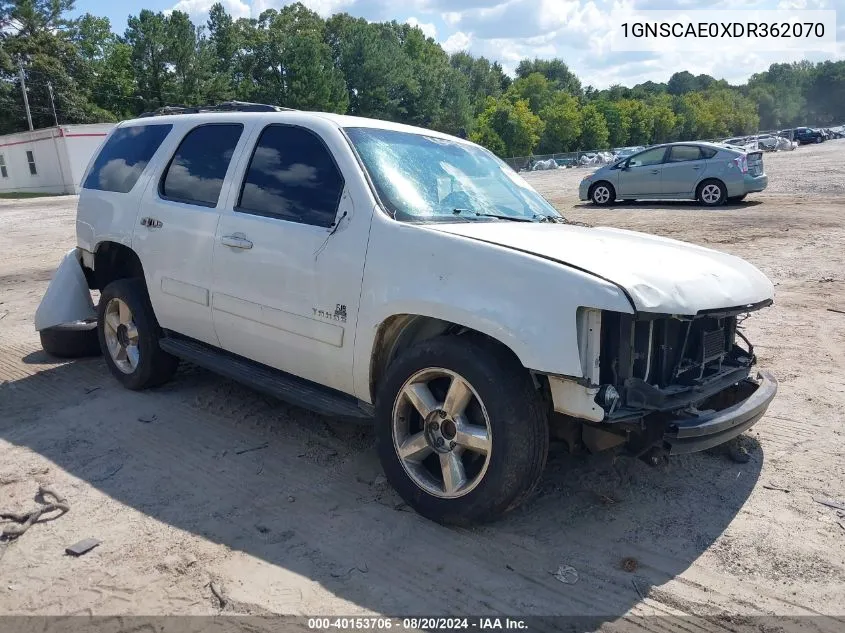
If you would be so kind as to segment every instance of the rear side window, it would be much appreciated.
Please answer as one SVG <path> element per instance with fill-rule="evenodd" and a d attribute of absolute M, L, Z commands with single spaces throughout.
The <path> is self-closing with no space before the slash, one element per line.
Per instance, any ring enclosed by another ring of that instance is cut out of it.
<path fill-rule="evenodd" d="M 257 144 L 244 180 L 237 211 L 329 228 L 334 223 L 340 198 L 344 187 L 344 180 L 329 151 L 320 138 L 306 129 L 292 126 L 270 125 L 262 133 Z"/>
<path fill-rule="evenodd" d="M 162 198 L 186 203 L 212 207 L 216 207 L 226 172 L 243 129 L 242 124 L 209 124 L 196 127 L 185 136 L 177 149 L 160 182 L 160 194 Z"/>
<path fill-rule="evenodd" d="M 87 189 L 127 193 L 132 189 L 146 166 L 172 128 L 171 124 L 154 124 L 119 128 L 114 131 L 101 149 L 83 185 Z"/>
<path fill-rule="evenodd" d="M 670 163 L 699 160 L 701 156 L 701 150 L 696 146 L 672 146 L 670 150 L 668 161 Z"/>

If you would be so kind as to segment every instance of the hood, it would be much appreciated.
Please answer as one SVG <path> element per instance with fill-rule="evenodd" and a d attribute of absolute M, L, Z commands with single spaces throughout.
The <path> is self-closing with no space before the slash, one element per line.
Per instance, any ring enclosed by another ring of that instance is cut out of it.
<path fill-rule="evenodd" d="M 612 282 L 626 291 L 638 311 L 668 314 L 693 315 L 703 310 L 738 307 L 773 299 L 774 289 L 770 280 L 753 265 L 735 256 L 687 243 L 642 233 L 607 227 L 582 227 L 559 224 L 503 222 L 432 224 L 428 228 L 483 241 L 534 254 L 586 271 Z"/>

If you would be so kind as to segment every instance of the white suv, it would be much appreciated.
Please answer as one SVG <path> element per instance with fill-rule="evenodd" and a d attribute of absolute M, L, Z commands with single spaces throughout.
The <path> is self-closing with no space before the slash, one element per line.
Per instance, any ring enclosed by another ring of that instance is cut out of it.
<path fill-rule="evenodd" d="M 625 448 L 638 454 L 693 452 L 715 446 L 740 434 L 762 416 L 776 392 L 776 381 L 765 371 L 752 376 L 753 348 L 738 328 L 738 316 L 772 304 L 773 286 L 761 272 L 741 259 L 697 246 L 623 230 L 572 225 L 497 157 L 473 143 L 432 131 L 381 121 L 244 104 L 146 117 L 119 124 L 90 164 L 78 205 L 77 244 L 60 266 L 36 314 L 36 327 L 53 346 L 69 323 L 96 319 L 99 342 L 113 376 L 131 390 L 167 382 L 181 358 L 325 415 L 375 418 L 379 456 L 390 484 L 422 515 L 441 522 L 466 523 L 490 519 L 514 507 L 533 490 L 544 469 L 550 434 L 591 451 Z M 89 288 L 101 291 L 95 315 Z"/>

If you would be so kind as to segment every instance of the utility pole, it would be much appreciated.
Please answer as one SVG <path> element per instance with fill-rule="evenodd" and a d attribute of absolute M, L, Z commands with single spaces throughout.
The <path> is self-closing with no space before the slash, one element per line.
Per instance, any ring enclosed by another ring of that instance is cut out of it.
<path fill-rule="evenodd" d="M 56 127 L 60 126 L 59 125 L 55 107 L 53 92 L 52 85 L 48 80 L 47 85 L 50 98 L 52 110 L 54 117 L 54 122 Z"/>
<path fill-rule="evenodd" d="M 23 68 L 22 62 L 19 61 L 19 76 L 21 84 L 22 91 L 24 104 L 27 118 L 30 132 L 34 130 L 30 111 L 29 106 L 27 92 L 25 82 L 25 76 Z"/>

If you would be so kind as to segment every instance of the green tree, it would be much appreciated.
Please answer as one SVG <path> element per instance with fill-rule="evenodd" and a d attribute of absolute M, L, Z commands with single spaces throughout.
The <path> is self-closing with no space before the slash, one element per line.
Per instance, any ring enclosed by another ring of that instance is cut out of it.
<path fill-rule="evenodd" d="M 540 144 L 539 153 L 554 153 L 571 151 L 575 149 L 582 132 L 582 116 L 577 99 L 564 92 L 557 92 L 552 99 L 543 109 L 540 113 L 540 117 L 546 125 Z"/>
<path fill-rule="evenodd" d="M 470 137 L 473 141 L 482 144 L 503 157 L 528 156 L 537 145 L 544 128 L 542 120 L 532 112 L 527 102 L 523 100 L 513 101 L 507 98 L 496 99 L 488 96 L 486 107 L 477 119 Z"/>
<path fill-rule="evenodd" d="M 631 118 L 628 109 L 622 105 L 621 101 L 614 101 L 602 98 L 594 102 L 596 109 L 604 116 L 608 129 L 608 141 L 611 147 L 622 147 L 628 145 L 629 133 L 631 126 Z"/>
<path fill-rule="evenodd" d="M 401 103 L 400 87 L 409 72 L 405 64 L 401 43 L 394 30 L 388 25 L 368 22 L 362 18 L 355 18 L 345 13 L 332 16 L 327 23 L 327 37 L 334 67 L 339 68 L 345 79 L 348 97 L 348 111 L 354 115 L 393 120 L 401 120 Z"/>
<path fill-rule="evenodd" d="M 348 96 L 341 71 L 334 66 L 330 47 L 326 42 L 325 23 L 320 16 L 300 3 L 284 6 L 280 11 L 266 10 L 259 18 L 255 53 L 259 61 L 253 68 L 253 94 L 256 100 L 300 109 L 345 112 L 348 105 Z"/>
<path fill-rule="evenodd" d="M 575 75 L 561 59 L 543 60 L 536 58 L 534 60 L 524 59 L 517 65 L 516 73 L 519 78 L 524 78 L 534 73 L 540 73 L 552 84 L 554 89 L 563 91 L 574 96 L 579 96 L 583 93 L 580 80 Z"/>
<path fill-rule="evenodd" d="M 486 106 L 486 100 L 489 95 L 498 99 L 509 86 L 509 79 L 499 64 L 491 62 L 484 57 L 474 57 L 466 52 L 453 53 L 450 59 L 451 66 L 462 73 L 468 80 L 471 102 L 474 107 L 474 114 L 478 115 Z"/>
<path fill-rule="evenodd" d="M 26 123 L 18 76 L 18 67 L 22 65 L 25 75 L 33 123 L 36 128 L 55 125 L 48 86 L 52 86 L 59 123 L 80 123 L 115 119 L 112 114 L 98 107 L 91 99 L 91 91 L 94 80 L 93 65 L 83 56 L 76 34 L 75 22 L 64 15 L 73 8 L 73 0 L 1 0 L 0 5 L 0 84 L 4 84 L 4 89 L 0 91 L 3 100 L 0 104 L 9 115 L 0 118 L 0 133 L 25 129 Z"/>
<path fill-rule="evenodd" d="M 581 149 L 588 150 L 598 150 L 607 148 L 608 144 L 609 134 L 606 120 L 600 111 L 592 104 L 587 104 L 582 110 L 582 131 L 580 139 L 580 143 Z"/>
<path fill-rule="evenodd" d="M 535 114 L 539 114 L 542 109 L 550 102 L 554 94 L 551 83 L 541 74 L 536 72 L 523 77 L 520 77 L 512 83 L 507 92 L 508 97 L 514 100 L 523 100 L 527 101 L 531 110 Z"/>

